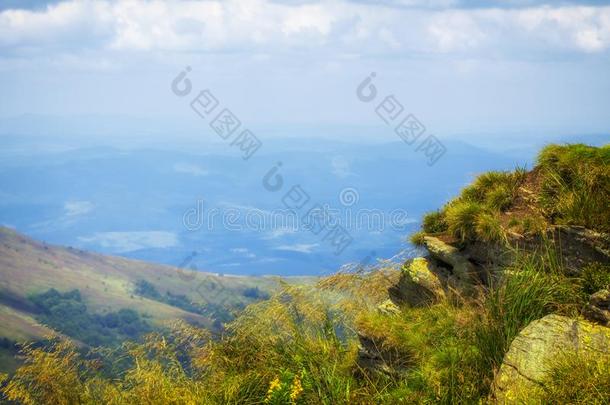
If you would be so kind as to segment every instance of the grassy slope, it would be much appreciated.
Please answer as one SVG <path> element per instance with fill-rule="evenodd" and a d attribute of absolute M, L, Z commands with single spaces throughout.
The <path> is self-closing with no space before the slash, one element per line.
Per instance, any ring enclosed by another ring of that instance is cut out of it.
<path fill-rule="evenodd" d="M 167 290 L 174 294 L 184 294 L 194 302 L 231 305 L 242 303 L 247 304 L 252 301 L 242 295 L 244 288 L 253 287 L 268 291 L 276 286 L 277 280 L 266 277 L 218 276 L 208 273 L 198 273 L 190 280 L 180 276 L 176 268 L 86 252 L 69 248 L 56 247 L 37 242 L 6 228 L 0 228 L 0 331 L 0 337 L 6 336 L 12 339 L 34 339 L 48 334 L 49 330 L 36 322 L 29 312 L 27 296 L 54 288 L 62 292 L 79 288 L 90 310 L 99 314 L 128 307 L 148 316 L 153 323 L 178 318 L 196 322 L 203 325 L 209 325 L 211 321 L 200 315 L 191 313 L 166 304 L 138 296 L 133 294 L 134 284 L 139 279 L 150 281 L 163 295 Z"/>
<path fill-rule="evenodd" d="M 520 169 L 510 172 L 489 172 L 478 176 L 472 184 L 462 190 L 460 195 L 447 203 L 441 210 L 427 214 L 423 220 L 423 232 L 412 236 L 413 243 L 421 243 L 423 234 L 434 234 L 450 241 L 458 241 L 465 243 L 477 240 L 485 242 L 506 242 L 508 237 L 519 237 L 544 233 L 549 225 L 579 225 L 601 232 L 610 232 L 610 211 L 607 206 L 610 193 L 610 144 L 600 147 L 576 144 L 572 145 L 548 145 L 539 154 L 535 168 L 530 172 Z"/>
<path fill-rule="evenodd" d="M 31 315 L 26 312 L 20 311 L 5 305 L 0 305 L 0 323 L 2 327 L 0 330 L 0 337 L 6 337 L 14 341 L 25 341 L 38 338 L 47 335 L 53 334 L 52 330 L 38 323 Z"/>

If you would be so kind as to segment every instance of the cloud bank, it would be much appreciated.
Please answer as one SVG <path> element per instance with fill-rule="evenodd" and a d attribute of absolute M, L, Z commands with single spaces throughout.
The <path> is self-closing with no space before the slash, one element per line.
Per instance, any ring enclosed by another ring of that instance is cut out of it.
<path fill-rule="evenodd" d="M 555 7 L 524 2 L 529 7 L 509 8 L 459 8 L 460 3 L 451 1 L 436 1 L 437 6 L 446 5 L 450 8 L 420 8 L 417 2 L 387 2 L 380 4 L 340 1 L 281 3 L 263 0 L 239 1 L 81 1 L 73 0 L 48 5 L 41 9 L 7 9 L 0 12 L 0 48 L 6 54 L 37 55 L 58 51 L 76 53 L 96 51 L 109 52 L 170 52 L 215 53 L 247 51 L 260 53 L 262 58 L 266 53 L 285 52 L 330 51 L 347 55 L 397 53 L 406 55 L 455 53 L 472 54 L 493 50 L 500 56 L 518 55 L 542 49 L 552 52 L 578 52 L 587 53 L 606 52 L 610 46 L 610 7 L 567 4 Z"/>
<path fill-rule="evenodd" d="M 409 110 L 438 135 L 494 131 L 606 131 L 610 122 L 605 106 L 610 100 L 610 6 L 607 1 L 447 0 L 324 1 L 292 0 L 159 1 L 129 0 L 116 1 L 71 0 L 46 2 L 6 1 L 0 7 L 0 83 L 4 87 L 0 103 L 0 118 L 28 113 L 56 115 L 85 114 L 123 114 L 132 116 L 181 118 L 188 135 L 203 132 L 193 120 L 192 111 L 168 92 L 168 84 L 186 65 L 193 68 L 191 79 L 196 87 L 207 86 L 246 123 L 275 128 L 280 124 L 322 123 L 378 126 L 375 114 L 354 97 L 354 89 L 368 73 L 378 72 L 377 86 L 385 95 L 396 94 Z M 204 169 L 177 165 L 176 172 L 204 175 Z M 348 175 L 347 171 L 336 166 L 335 175 Z M 153 119 L 148 126 L 155 132 L 160 127 Z M 123 129 L 117 124 L 108 133 L 116 133 Z"/>

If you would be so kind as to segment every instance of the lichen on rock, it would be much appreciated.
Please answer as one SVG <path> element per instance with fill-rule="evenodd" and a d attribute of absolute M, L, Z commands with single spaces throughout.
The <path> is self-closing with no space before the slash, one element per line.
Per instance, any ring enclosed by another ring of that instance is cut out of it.
<path fill-rule="evenodd" d="M 404 266 L 398 284 L 389 289 L 390 298 L 395 303 L 399 305 L 422 306 L 429 305 L 444 299 L 445 295 L 442 284 L 437 274 L 437 270 L 427 259 L 419 257 L 412 260 Z"/>
<path fill-rule="evenodd" d="M 463 255 L 459 251 L 456 247 L 450 245 L 435 237 L 429 236 L 424 236 L 424 244 L 432 257 L 452 267 L 452 273 L 460 282 L 471 282 L 473 276 L 476 272 L 474 265 Z"/>
<path fill-rule="evenodd" d="M 547 375 L 555 359 L 562 354 L 577 353 L 610 356 L 610 328 L 596 325 L 585 320 L 575 319 L 553 314 L 532 322 L 513 340 L 496 377 L 494 385 L 494 396 L 497 403 L 536 403 Z"/>

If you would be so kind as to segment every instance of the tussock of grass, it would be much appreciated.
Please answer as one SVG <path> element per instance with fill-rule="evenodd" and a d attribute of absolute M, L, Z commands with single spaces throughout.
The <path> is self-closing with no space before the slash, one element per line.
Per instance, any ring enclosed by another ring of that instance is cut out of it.
<path fill-rule="evenodd" d="M 478 217 L 486 211 L 480 203 L 464 200 L 466 201 L 457 201 L 451 204 L 446 208 L 445 217 L 448 224 L 448 231 L 455 237 L 464 242 L 472 240 L 476 237 L 476 222 Z"/>
<path fill-rule="evenodd" d="M 475 227 L 475 232 L 479 239 L 488 242 L 502 242 L 506 243 L 507 239 L 506 233 L 502 226 L 498 214 L 488 212 L 479 214 L 476 218 Z"/>
<path fill-rule="evenodd" d="M 502 172 L 494 171 L 483 174 L 476 178 L 473 184 L 463 189 L 461 195 L 447 204 L 442 210 L 426 214 L 423 220 L 422 229 L 425 234 L 434 234 L 446 232 L 463 242 L 481 239 L 486 241 L 505 242 L 505 233 L 496 214 L 510 207 L 513 201 L 518 187 L 523 180 L 526 172 L 522 169 L 518 169 L 513 172 Z M 414 242 L 417 242 L 422 239 L 422 235 L 415 236 Z"/>
<path fill-rule="evenodd" d="M 501 184 L 493 188 L 488 192 L 486 196 L 485 201 L 487 205 L 497 210 L 506 210 L 512 204 L 514 191 L 506 185 Z"/>
<path fill-rule="evenodd" d="M 542 149 L 538 157 L 538 166 L 542 171 L 544 178 L 541 193 L 541 204 L 550 218 L 559 223 L 584 225 L 589 228 L 606 232 L 610 231 L 610 211 L 608 207 L 608 197 L 610 193 L 610 145 L 606 145 L 600 148 L 581 144 L 573 145 L 550 145 Z"/>
<path fill-rule="evenodd" d="M 476 240 L 500 242 L 506 243 L 505 234 L 509 229 L 522 234 L 535 235 L 543 235 L 549 223 L 554 224 L 582 225 L 588 228 L 606 232 L 610 232 L 610 209 L 608 209 L 608 197 L 610 193 L 610 145 L 599 147 L 576 144 L 574 145 L 549 145 L 540 152 L 535 170 L 529 173 L 524 169 L 519 168 L 512 172 L 491 171 L 478 176 L 472 184 L 463 189 L 460 195 L 449 203 L 441 210 L 427 214 L 424 218 L 422 226 L 423 233 L 432 234 L 447 232 L 462 242 Z M 512 210 L 518 199 L 521 185 L 530 177 L 534 178 L 540 173 L 540 183 L 530 185 L 535 188 L 527 191 L 525 197 L 527 201 L 520 208 L 527 211 L 519 213 L 517 218 L 511 218 L 507 226 L 493 219 L 499 214 Z"/>
<path fill-rule="evenodd" d="M 610 264 L 592 263 L 583 269 L 580 276 L 582 285 L 582 289 L 585 294 L 592 294 L 603 289 L 610 289 Z"/>
<path fill-rule="evenodd" d="M 429 213 L 424 216 L 422 226 L 424 232 L 432 234 L 437 233 L 443 232 L 447 230 L 447 224 L 445 220 L 445 216 L 443 212 L 439 211 L 435 211 Z"/>
<path fill-rule="evenodd" d="M 426 236 L 426 232 L 422 231 L 412 233 L 409 237 L 410 242 L 417 246 L 422 246 L 424 243 L 424 236 Z"/>
<path fill-rule="evenodd" d="M 505 172 L 493 171 L 485 173 L 477 177 L 474 182 L 463 190 L 460 198 L 464 200 L 476 202 L 483 204 L 491 208 L 502 209 L 508 207 L 512 201 L 515 192 L 522 179 L 525 172 L 519 169 L 514 172 Z"/>

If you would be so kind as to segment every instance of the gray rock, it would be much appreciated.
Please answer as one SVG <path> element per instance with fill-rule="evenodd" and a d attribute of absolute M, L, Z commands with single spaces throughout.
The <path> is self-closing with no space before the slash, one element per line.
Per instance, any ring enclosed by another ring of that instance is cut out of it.
<path fill-rule="evenodd" d="M 378 311 L 383 314 L 386 315 L 395 315 L 400 313 L 400 309 L 392 300 L 388 299 L 387 299 L 377 307 Z"/>
<path fill-rule="evenodd" d="M 596 325 L 584 320 L 573 319 L 558 315 L 550 315 L 529 324 L 512 342 L 494 382 L 494 396 L 497 403 L 537 403 L 540 389 L 554 360 L 562 353 L 590 353 L 598 356 L 605 355 L 610 356 L 610 328 Z"/>
<path fill-rule="evenodd" d="M 606 326 L 610 326 L 610 290 L 606 289 L 603 289 L 591 295 L 589 302 L 584 311 L 584 316 L 588 319 Z"/>
<path fill-rule="evenodd" d="M 433 266 L 424 258 L 415 258 L 403 268 L 399 282 L 388 290 L 391 299 L 394 303 L 399 305 L 420 306 L 430 305 L 444 298 L 445 295 L 441 281 L 433 269 Z"/>
<path fill-rule="evenodd" d="M 413 364 L 414 358 L 413 353 L 402 352 L 386 345 L 383 340 L 375 340 L 359 331 L 358 336 L 360 344 L 358 350 L 358 364 L 361 369 L 367 373 L 379 376 L 384 375 L 398 378 L 406 373 L 409 366 Z"/>
<path fill-rule="evenodd" d="M 450 266 L 451 266 L 453 274 L 458 281 L 462 283 L 468 283 L 472 281 L 473 277 L 477 272 L 475 266 L 456 248 L 446 243 L 435 237 L 429 236 L 424 236 L 424 244 L 432 257 Z"/>

